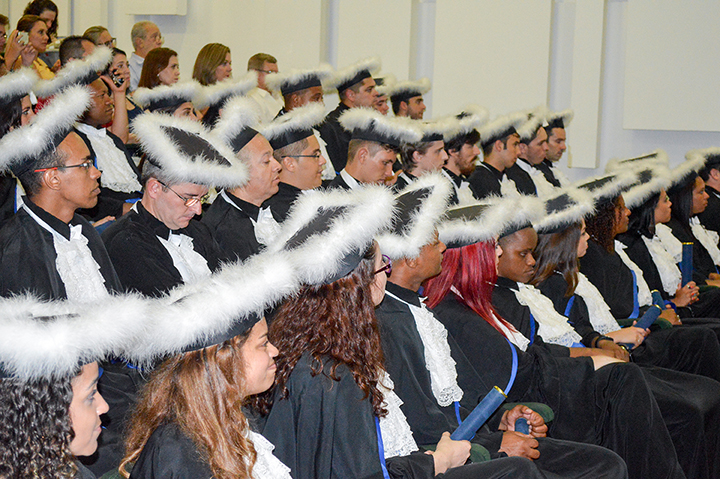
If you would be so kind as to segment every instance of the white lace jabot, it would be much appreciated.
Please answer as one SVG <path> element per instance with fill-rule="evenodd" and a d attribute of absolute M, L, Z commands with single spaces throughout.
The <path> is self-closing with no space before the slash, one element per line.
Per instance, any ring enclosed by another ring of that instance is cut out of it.
<path fill-rule="evenodd" d="M 278 458 L 273 455 L 274 445 L 263 436 L 252 431 L 248 431 L 248 439 L 252 442 L 256 452 L 256 461 L 253 467 L 252 474 L 252 479 L 292 479 L 291 470 L 283 463 Z"/>
<path fill-rule="evenodd" d="M 718 248 L 718 237 L 717 233 L 709 231 L 702 225 L 697 217 L 690 218 L 691 229 L 695 237 L 707 251 L 711 257 L 715 265 L 720 266 L 720 248 Z"/>
<path fill-rule="evenodd" d="M 598 289 L 590 282 L 584 274 L 578 272 L 578 283 L 575 292 L 578 296 L 582 297 L 588 309 L 589 318 L 594 330 L 603 335 L 620 329 L 620 327 Z"/>
<path fill-rule="evenodd" d="M 538 324 L 538 333 L 544 341 L 565 346 L 570 347 L 575 343 L 580 343 L 582 338 L 579 335 L 570 325 L 567 321 L 567 318 L 556 311 L 551 300 L 533 286 L 522 283 L 517 283 L 519 289 L 513 292 L 521 305 L 528 306 L 535 320 Z"/>
<path fill-rule="evenodd" d="M 652 239 L 642 236 L 642 238 L 659 273 L 664 289 L 669 295 L 674 296 L 682 280 L 682 274 L 674 258 L 664 247 L 662 242 L 656 234 Z"/>
<path fill-rule="evenodd" d="M 210 276 L 211 272 L 204 257 L 194 250 L 193 239 L 185 234 L 178 234 L 170 232 L 168 239 L 157 236 L 161 243 L 166 249 L 172 258 L 175 267 L 181 275 L 184 283 L 192 283 L 200 280 L 208 276 Z"/>
<path fill-rule="evenodd" d="M 413 437 L 411 429 L 404 414 L 400 408 L 403 403 L 394 391 L 394 385 L 390 377 L 384 370 L 378 386 L 384 397 L 383 407 L 389 412 L 385 417 L 380 418 L 379 421 L 383 443 L 384 455 L 385 459 L 393 457 L 410 455 L 409 454 L 419 449 Z"/>

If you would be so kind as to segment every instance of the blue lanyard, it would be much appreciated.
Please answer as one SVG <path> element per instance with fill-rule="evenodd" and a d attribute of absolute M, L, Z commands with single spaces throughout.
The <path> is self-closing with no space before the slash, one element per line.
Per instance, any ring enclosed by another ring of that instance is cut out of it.
<path fill-rule="evenodd" d="M 573 323 L 569 320 L 569 316 L 571 311 L 574 304 L 575 299 L 576 295 L 573 295 L 569 300 L 566 306 L 566 308 L 564 312 L 564 316 L 568 318 L 568 323 L 573 327 Z M 576 347 L 583 348 L 586 346 L 581 343 L 576 342 L 572 344 L 572 347 Z"/>
<path fill-rule="evenodd" d="M 534 339 L 536 332 L 536 321 L 531 312 L 530 315 L 530 325 L 531 323 L 530 340 L 529 345 L 531 345 L 534 343 Z"/>
<path fill-rule="evenodd" d="M 378 442 L 378 447 L 381 469 L 382 469 L 383 477 L 386 479 L 391 479 L 387 470 L 386 463 L 384 455 L 384 449 L 381 430 L 378 416 L 375 416 L 376 431 Z"/>
<path fill-rule="evenodd" d="M 514 384 L 518 368 L 518 359 L 517 352 L 514 345 L 506 338 L 506 339 L 511 349 L 513 361 L 512 359 L 512 369 L 510 378 L 506 387 L 504 391 L 506 396 L 508 395 Z"/>

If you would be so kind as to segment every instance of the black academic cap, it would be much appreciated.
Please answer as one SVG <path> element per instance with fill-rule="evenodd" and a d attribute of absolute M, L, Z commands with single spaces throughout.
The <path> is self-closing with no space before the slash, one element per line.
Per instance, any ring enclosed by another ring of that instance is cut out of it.
<path fill-rule="evenodd" d="M 311 103 L 302 107 L 296 108 L 285 114 L 278 117 L 262 129 L 262 135 L 267 139 L 274 150 L 280 149 L 314 135 L 313 128 L 323 121 L 325 114 L 325 107 L 320 103 Z"/>
<path fill-rule="evenodd" d="M 321 64 L 318 68 L 305 70 L 291 70 L 287 72 L 271 73 L 266 76 L 265 83 L 270 90 L 275 91 L 280 91 L 283 96 L 313 87 L 323 87 L 322 82 L 327 79 L 332 75 L 332 66 L 325 64 Z"/>
<path fill-rule="evenodd" d="M 191 102 L 198 97 L 198 93 L 201 86 L 195 81 L 190 81 L 168 85 L 161 85 L 151 89 L 147 88 L 138 88 L 133 95 L 133 100 L 141 107 L 150 112 L 154 112 L 158 110 L 170 108 L 177 108 L 184 103 Z"/>
<path fill-rule="evenodd" d="M 405 143 L 419 142 L 423 137 L 419 124 L 414 120 L 402 117 L 388 117 L 381 114 L 374 109 L 357 107 L 347 110 L 338 118 L 342 127 L 351 132 L 352 139 L 371 141 L 381 144 L 399 147 Z"/>

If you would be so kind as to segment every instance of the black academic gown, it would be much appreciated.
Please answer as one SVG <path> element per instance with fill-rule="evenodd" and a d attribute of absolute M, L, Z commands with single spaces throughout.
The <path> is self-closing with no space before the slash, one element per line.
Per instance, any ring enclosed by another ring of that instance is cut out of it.
<path fill-rule="evenodd" d="M 237 197 L 225 190 L 226 195 L 233 204 L 229 204 L 220 194 L 204 214 L 201 221 L 209 230 L 214 238 L 223 250 L 225 255 L 230 258 L 244 260 L 260 252 L 263 248 L 256 238 L 253 220 L 257 220 L 260 208 Z"/>
<path fill-rule="evenodd" d="M 122 209 L 127 200 L 138 200 L 143 196 L 140 191 L 128 193 L 113 190 L 102 185 L 104 184 L 101 176 L 100 181 L 100 192 L 96 206 L 92 208 L 79 210 L 80 213 L 91 221 L 96 221 L 108 216 L 112 216 L 118 218 L 123 214 Z M 118 149 L 123 153 L 128 164 L 140 183 L 140 173 L 123 141 L 111 132 L 107 130 L 106 134 L 113 142 Z M 92 157 L 96 159 L 96 155 L 89 139 L 86 134 L 76 129 L 75 131 L 82 139 L 89 150 Z"/>
<path fill-rule="evenodd" d="M 406 172 L 398 176 L 396 183 L 392 186 L 392 190 L 397 193 L 402 190 L 416 180 L 417 180 L 417 177 Z"/>
<path fill-rule="evenodd" d="M 720 381 L 720 344 L 716 335 L 712 330 L 701 326 L 695 326 L 691 328 L 677 327 L 652 331 L 640 347 L 633 350 L 633 357 L 636 362 L 694 374 L 698 374 Z M 617 252 L 609 253 L 591 239 L 587 252 L 580 260 L 580 268 L 592 284 L 597 288 L 616 319 L 628 318 L 632 314 L 634 297 L 632 271 L 623 263 Z M 567 298 L 563 298 L 565 289 L 558 293 L 563 286 L 554 284 L 565 279 L 555 274 L 543 288 L 543 293 L 552 298 L 557 298 L 558 304 L 567 302 Z M 560 306 L 555 306 L 560 312 Z"/>
<path fill-rule="evenodd" d="M 17 181 L 15 177 L 8 173 L 9 174 L 0 175 L 0 228 L 16 213 L 16 193 Z"/>
<path fill-rule="evenodd" d="M 671 295 L 665 291 L 659 271 L 647 247 L 640 234 L 628 232 L 616 237 L 627 247 L 625 251 L 630 259 L 642 269 L 645 280 L 651 291 L 658 290 L 666 301 L 671 299 Z M 720 288 L 710 288 L 700 293 L 698 301 L 687 306 L 677 308 L 677 312 L 685 324 L 689 323 L 696 324 L 693 318 L 708 318 L 698 320 L 697 324 L 702 324 L 710 326 L 717 321 L 712 318 L 720 318 Z M 720 328 L 716 329 L 712 327 L 716 334 L 720 334 Z"/>
<path fill-rule="evenodd" d="M 161 425 L 153 432 L 139 456 L 132 469 L 130 479 L 183 479 L 187 478 L 200 479 L 211 479 L 213 475 L 209 465 L 198 452 L 194 443 L 175 423 Z"/>
<path fill-rule="evenodd" d="M 96 479 L 96 475 L 81 463 L 76 461 L 76 466 L 78 470 L 75 476 L 75 479 Z"/>
<path fill-rule="evenodd" d="M 706 185 L 705 190 L 709 196 L 708 200 L 708 204 L 704 212 L 699 214 L 698 217 L 706 229 L 720 233 L 720 193 L 713 188 Z"/>
<path fill-rule="evenodd" d="M 508 178 L 514 181 L 517 189 L 522 194 L 532 196 L 537 196 L 537 189 L 531 176 L 516 163 L 505 171 Z M 517 161 L 526 161 L 520 158 L 519 157 Z"/>
<path fill-rule="evenodd" d="M 415 320 L 408 306 L 387 294 L 376 312 L 382 343 L 386 369 L 393 380 L 396 393 L 404 403 L 401 407 L 413 432 L 417 444 L 429 445 L 437 443 L 444 431 L 452 431 L 458 426 L 454 406 L 440 407 L 432 392 L 429 373 L 425 365 L 424 348 L 415 324 Z M 535 461 L 535 466 L 549 477 L 581 477 L 584 473 L 589 477 L 622 477 L 626 470 L 616 455 L 600 447 L 548 438 L 539 438 L 540 458 Z M 448 339 L 459 376 L 474 375 L 474 379 L 465 383 L 462 405 L 473 408 L 491 388 L 480 377 L 454 341 L 451 335 Z M 473 442 L 483 445 L 494 458 L 504 456 L 499 450 L 503 434 L 497 430 L 497 415 L 479 431 Z M 387 290 L 407 303 L 420 307 L 419 294 L 388 282 Z M 466 409 L 460 413 L 464 417 Z"/>
<path fill-rule="evenodd" d="M 302 190 L 292 185 L 280 181 L 278 192 L 263 203 L 263 207 L 270 207 L 273 216 L 278 223 L 282 222 L 287 218 L 289 211 L 294 203 L 301 194 Z"/>
<path fill-rule="evenodd" d="M 321 125 L 317 128 L 321 137 L 326 143 L 326 150 L 337 173 L 345 168 L 348 158 L 348 149 L 351 138 L 351 133 L 343 128 L 340 124 L 338 120 L 341 114 L 350 109 L 345 104 L 340 103 L 337 108 L 328 114 Z"/>
<path fill-rule="evenodd" d="M 42 299 L 63 299 L 67 298 L 65 287 L 56 269 L 56 254 L 52 234 L 39 225 L 27 212 L 21 209 L 0 230 L 0 295 L 7 297 L 13 295 L 31 293 Z M 76 214 L 69 225 L 81 225 L 83 234 L 88 240 L 88 246 L 94 259 L 100 267 L 100 272 L 105 280 L 105 286 L 108 291 L 117 291 L 121 289 L 116 272 L 97 232 L 84 218 Z M 69 239 L 71 230 L 68 225 L 34 204 L 27 197 L 23 197 L 23 201 L 29 209 L 52 228 Z"/>
<path fill-rule="evenodd" d="M 553 171 L 552 164 L 549 160 L 542 160 L 544 161 L 537 165 L 532 166 L 542 172 L 548 182 L 550 182 L 553 186 L 558 187 L 562 186 L 555 176 Z"/>
<path fill-rule="evenodd" d="M 327 185 L 327 189 L 337 189 L 350 190 L 351 188 L 342 177 L 339 173 L 338 175 L 334 176 L 336 177 Z"/>
<path fill-rule="evenodd" d="M 136 291 L 146 296 L 157 297 L 163 295 L 173 288 L 183 283 L 182 275 L 175 267 L 171 256 L 157 237 L 168 238 L 171 230 L 145 209 L 140 201 L 136 204 L 137 212 L 132 210 L 103 232 L 102 238 L 125 291 Z M 192 219 L 186 228 L 173 231 L 173 233 L 184 234 L 192 238 L 194 250 L 205 258 L 211 271 L 217 270 L 225 258 L 219 246 L 213 239 L 207 227 L 198 221 Z"/>
<path fill-rule="evenodd" d="M 468 179 L 471 190 L 476 198 L 482 199 L 492 195 L 501 196 L 501 182 L 505 174 L 487 163 L 483 162 L 477 166 Z"/>
<path fill-rule="evenodd" d="M 463 181 L 467 181 L 467 178 L 461 175 L 461 176 L 456 175 L 455 173 L 444 167 L 442 167 L 443 173 L 452 183 L 454 187 L 452 193 L 449 204 L 452 205 L 457 205 L 459 202 L 457 191 L 462 185 Z"/>
<path fill-rule="evenodd" d="M 674 236 L 683 243 L 689 242 L 693 242 L 693 280 L 699 285 L 704 285 L 710 274 L 718 271 L 709 253 L 701 243 L 695 238 L 689 225 L 684 225 L 673 217 L 667 224 L 671 229 Z"/>
<path fill-rule="evenodd" d="M 672 336 L 664 337 L 651 333 L 642 344 L 632 351 L 633 361 L 641 366 L 670 431 L 680 462 L 688 477 L 714 478 L 720 476 L 720 382 L 701 376 L 661 368 L 665 364 L 675 365 L 680 361 L 692 364 L 698 358 L 687 358 L 688 354 L 676 351 L 683 348 L 671 343 Z M 564 295 L 568 284 L 560 274 L 555 274 L 538 286 L 542 293 L 553 301 L 556 310 L 563 315 L 570 300 Z M 593 329 L 585 302 L 577 294 L 569 313 L 569 321 L 584 339 Z M 698 365 L 682 369 L 698 369 Z M 717 338 L 711 334 L 711 339 Z"/>

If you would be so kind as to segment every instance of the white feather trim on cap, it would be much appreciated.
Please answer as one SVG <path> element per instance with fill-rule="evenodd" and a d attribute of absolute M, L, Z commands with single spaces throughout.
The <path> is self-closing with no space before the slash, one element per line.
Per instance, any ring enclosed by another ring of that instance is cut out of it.
<path fill-rule="evenodd" d="M 287 218 L 281 225 L 281 230 L 276 242 L 268 246 L 265 252 L 270 255 L 288 253 L 301 282 L 305 284 L 321 284 L 338 273 L 343 266 L 343 260 L 354 251 L 362 252 L 369 247 L 377 233 L 390 225 L 393 212 L 394 198 L 391 191 L 386 187 L 378 185 L 363 185 L 355 190 L 308 190 L 294 203 Z M 321 211 L 333 208 L 345 208 L 344 212 L 332 221 L 327 229 L 308 237 L 301 245 L 290 250 L 285 249 L 289 240 L 319 215 Z"/>
<path fill-rule="evenodd" d="M 40 80 L 36 85 L 33 91 L 39 97 L 44 98 L 52 96 L 64 89 L 70 86 L 82 81 L 92 74 L 102 72 L 113 60 L 112 50 L 104 46 L 96 46 L 94 52 L 82 59 L 74 60 L 70 61 L 61 69 L 57 73 L 53 79 L 47 80 Z"/>
<path fill-rule="evenodd" d="M 714 147 L 702 149 L 694 149 L 687 152 L 685 156 L 686 160 L 676 167 L 671 172 L 671 178 L 674 183 L 678 183 L 692 173 L 697 173 L 705 167 L 706 160 L 710 156 L 720 154 L 720 148 Z"/>
<path fill-rule="evenodd" d="M 626 207 L 631 209 L 641 205 L 653 195 L 669 188 L 672 183 L 670 178 L 671 174 L 669 168 L 662 164 L 646 164 L 644 169 L 634 166 L 639 176 L 639 180 L 637 184 L 631 187 L 623 193 L 624 202 Z"/>
<path fill-rule="evenodd" d="M 224 107 L 220 117 L 212 131 L 212 135 L 216 137 L 226 144 L 229 144 L 234 137 L 247 128 L 259 129 L 260 119 L 254 101 L 245 97 L 240 96 L 230 100 Z"/>
<path fill-rule="evenodd" d="M 570 186 L 558 189 L 550 196 L 537 200 L 541 203 L 543 210 L 543 214 L 532 222 L 535 230 L 539 232 L 548 231 L 552 231 L 578 222 L 595 211 L 595 197 L 589 191 Z M 558 204 L 564 204 L 564 208 L 558 208 Z"/>
<path fill-rule="evenodd" d="M 548 112 L 545 119 L 547 124 L 549 125 L 561 119 L 565 127 L 569 126 L 574 116 L 574 113 L 572 109 L 567 109 L 562 111 Z"/>
<path fill-rule="evenodd" d="M 296 130 L 310 130 L 321 123 L 325 116 L 325 108 L 323 104 L 319 103 L 310 103 L 304 106 L 296 108 L 285 114 L 278 117 L 261 129 L 260 133 L 269 141 L 281 136 L 289 131 Z"/>
<path fill-rule="evenodd" d="M 133 132 L 137 137 L 144 152 L 149 156 L 151 161 L 160 167 L 167 176 L 171 178 L 173 183 L 191 183 L 212 186 L 219 188 L 233 188 L 244 185 L 249 176 L 247 167 L 242 161 L 238 160 L 232 150 L 223 142 L 219 141 L 212 135 L 198 122 L 189 119 L 154 113 L 143 113 L 134 120 L 132 128 Z M 221 165 L 207 156 L 189 156 L 165 133 L 164 128 L 175 128 L 200 137 L 219 153 L 223 160 L 227 161 L 228 165 Z"/>
<path fill-rule="evenodd" d="M 605 173 L 612 173 L 618 170 L 626 168 L 635 169 L 644 169 L 655 164 L 668 167 L 668 157 L 666 152 L 660 148 L 651 152 L 639 156 L 628 158 L 614 158 L 609 160 L 605 168 Z"/>
<path fill-rule="evenodd" d="M 412 81 L 412 80 L 396 82 L 386 93 L 391 97 L 401 96 L 409 94 L 412 96 L 418 96 L 423 95 L 429 92 L 431 88 L 431 83 L 429 79 L 425 77 L 418 80 Z"/>
<path fill-rule="evenodd" d="M 572 187 L 580 188 L 590 192 L 596 201 L 613 198 L 621 194 L 625 191 L 638 180 L 637 173 L 629 168 L 611 173 L 592 177 L 581 180 L 572 184 Z"/>
<path fill-rule="evenodd" d="M 419 208 L 411 212 L 396 211 L 393 228 L 382 232 L 376 236 L 381 252 L 393 259 L 404 258 L 414 258 L 418 256 L 422 248 L 433 240 L 436 229 L 447 208 L 453 189 L 449 180 L 439 173 L 430 173 L 422 176 L 408 185 L 395 196 L 399 198 L 406 194 L 420 190 L 428 189 L 429 193 L 422 201 Z M 395 231 L 397 224 L 402 225 L 402 234 Z M 398 214 L 410 214 L 410 217 L 399 217 Z"/>
<path fill-rule="evenodd" d="M 137 104 L 143 108 L 147 108 L 153 103 L 176 98 L 185 100 L 182 102 L 191 102 L 196 98 L 201 87 L 200 83 L 194 81 L 183 82 L 172 85 L 161 85 L 151 89 L 142 87 L 137 89 L 133 93 L 133 99 Z"/>
<path fill-rule="evenodd" d="M 193 104 L 199 109 L 203 109 L 228 100 L 228 98 L 245 95 L 251 90 L 257 86 L 257 71 L 251 71 L 236 81 L 231 78 L 206 86 L 199 86 L 196 96 L 193 99 Z"/>
<path fill-rule="evenodd" d="M 426 130 L 442 132 L 445 141 L 447 142 L 461 135 L 465 135 L 484 124 L 488 119 L 489 113 L 486 108 L 476 105 L 468 105 L 459 112 L 454 114 L 444 116 L 436 120 L 432 120 L 428 122 Z"/>
<path fill-rule="evenodd" d="M 533 140 L 538 130 L 544 122 L 547 114 L 547 109 L 542 105 L 530 110 L 526 111 L 527 119 L 517 130 L 521 140 L 529 142 Z"/>
<path fill-rule="evenodd" d="M 351 80 L 362 71 L 367 70 L 371 75 L 378 72 L 381 67 L 381 62 L 379 57 L 370 57 L 336 71 L 331 77 L 330 76 L 324 85 L 327 89 L 337 88 L 347 82 Z"/>
<path fill-rule="evenodd" d="M 377 84 L 378 77 L 375 77 L 376 83 L 376 90 L 379 96 L 388 95 L 388 93 L 397 82 L 396 77 L 392 74 L 387 74 L 378 78 L 382 80 L 382 85 Z"/>
<path fill-rule="evenodd" d="M 265 80 L 266 87 L 273 91 L 280 93 L 282 89 L 288 85 L 294 85 L 299 84 L 313 78 L 317 78 L 322 82 L 331 77 L 333 70 L 329 64 L 324 63 L 313 69 L 292 69 L 286 72 L 272 73 L 266 75 Z"/>
<path fill-rule="evenodd" d="M 480 135 L 482 145 L 496 140 L 496 136 L 508 130 L 512 127 L 516 129 L 520 127 L 523 123 L 527 121 L 527 117 L 525 113 L 521 112 L 518 112 L 502 116 L 501 116 L 492 121 L 485 124 L 482 127 L 478 128 Z"/>
<path fill-rule="evenodd" d="M 101 305 L 72 303 L 65 301 L 45 302 L 29 296 L 0 299 L 0 368 L 7 374 L 22 380 L 42 378 L 56 379 L 76 374 L 80 366 L 113 355 L 118 355 L 130 344 L 145 334 L 148 302 L 132 294 L 119 297 L 108 297 Z"/>
<path fill-rule="evenodd" d="M 65 131 L 70 132 L 74 124 L 84 113 L 90 105 L 91 97 L 87 87 L 79 86 L 71 86 L 53 98 L 36 116 L 32 123 L 9 132 L 0 140 L 0 169 L 6 171 L 10 168 L 25 161 L 34 159 L 52 148 L 52 142 L 55 137 Z"/>
<path fill-rule="evenodd" d="M 519 195 L 506 197 L 491 196 L 477 203 L 467 204 L 450 208 L 447 213 L 448 217 L 442 220 L 438 227 L 439 239 L 449 247 L 454 246 L 458 247 L 481 242 L 493 240 L 509 229 L 526 225 L 545 214 L 541 203 L 536 198 Z M 476 217 L 469 214 L 455 215 L 461 211 L 470 211 L 475 209 L 479 212 Z"/>
<path fill-rule="evenodd" d="M 345 111 L 339 118 L 339 122 L 343 128 L 351 132 L 356 130 L 377 132 L 384 136 L 394 138 L 401 143 L 413 143 L 421 140 L 422 136 L 422 132 L 417 122 L 408 118 L 402 117 L 388 117 L 371 108 L 357 107 Z"/>
<path fill-rule="evenodd" d="M 39 81 L 39 76 L 33 68 L 28 67 L 12 72 L 0 77 L 0 102 L 6 102 L 13 98 L 22 97 L 29 94 L 33 86 Z"/>

